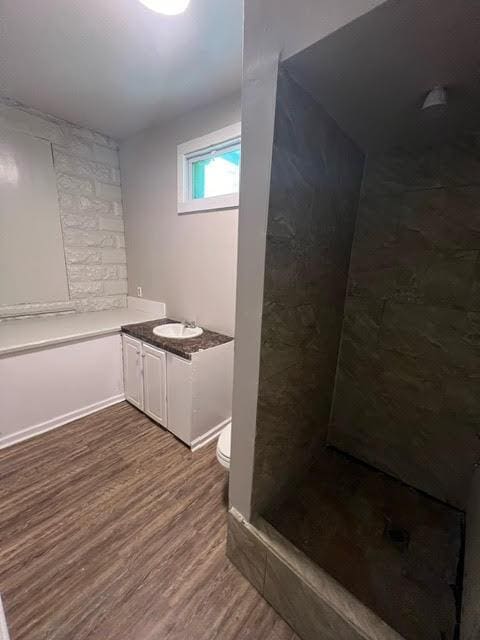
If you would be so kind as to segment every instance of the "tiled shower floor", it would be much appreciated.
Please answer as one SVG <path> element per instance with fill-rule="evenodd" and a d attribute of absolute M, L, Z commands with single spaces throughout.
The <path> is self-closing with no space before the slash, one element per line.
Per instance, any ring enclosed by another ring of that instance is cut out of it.
<path fill-rule="evenodd" d="M 389 476 L 335 450 L 326 448 L 303 483 L 290 498 L 266 518 L 277 530 L 338 581 L 407 640 L 454 640 L 458 632 L 457 625 L 461 587 L 461 570 L 463 549 L 464 519 L 463 513 L 405 485 Z"/>

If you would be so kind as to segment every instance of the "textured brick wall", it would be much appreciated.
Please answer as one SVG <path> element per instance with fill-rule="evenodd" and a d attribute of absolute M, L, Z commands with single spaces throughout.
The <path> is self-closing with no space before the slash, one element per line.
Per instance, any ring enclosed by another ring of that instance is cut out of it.
<path fill-rule="evenodd" d="M 0 99 L 0 129 L 14 130 L 48 140 L 51 144 L 56 177 L 70 297 L 70 301 L 48 304 L 28 304 L 15 307 L 6 307 L 0 303 L 0 316 L 24 314 L 48 311 L 56 312 L 65 308 L 70 308 L 80 312 L 118 308 L 126 306 L 127 276 L 121 188 L 117 146 L 113 140 L 103 135 L 27 108 L 7 99 Z"/>

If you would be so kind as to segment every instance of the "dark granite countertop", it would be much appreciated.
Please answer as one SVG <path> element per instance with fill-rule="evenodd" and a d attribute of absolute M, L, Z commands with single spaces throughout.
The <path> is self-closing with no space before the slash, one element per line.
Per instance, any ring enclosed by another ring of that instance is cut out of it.
<path fill-rule="evenodd" d="M 159 325 L 178 322 L 179 321 L 164 318 L 156 320 L 121 326 L 122 332 L 152 345 L 179 356 L 187 359 L 191 359 L 192 354 L 204 350 L 230 342 L 234 338 L 222 334 L 203 329 L 203 333 L 198 337 L 183 339 L 166 338 L 158 336 L 153 333 L 153 328 Z"/>

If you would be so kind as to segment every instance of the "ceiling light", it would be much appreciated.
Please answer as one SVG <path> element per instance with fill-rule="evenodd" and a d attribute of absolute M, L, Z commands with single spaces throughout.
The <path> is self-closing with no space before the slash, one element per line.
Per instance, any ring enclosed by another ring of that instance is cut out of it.
<path fill-rule="evenodd" d="M 189 4 L 190 0 L 139 0 L 142 4 L 153 11 L 157 13 L 162 13 L 168 15 L 174 15 L 179 14 L 185 11 Z"/>

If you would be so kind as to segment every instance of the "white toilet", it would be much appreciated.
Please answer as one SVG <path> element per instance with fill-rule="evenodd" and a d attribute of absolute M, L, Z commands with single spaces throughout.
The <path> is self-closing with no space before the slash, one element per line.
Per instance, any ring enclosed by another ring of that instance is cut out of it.
<path fill-rule="evenodd" d="M 229 422 L 226 427 L 222 431 L 217 442 L 217 453 L 216 451 L 217 458 L 220 463 L 225 469 L 229 470 L 230 466 L 231 444 L 231 422 Z"/>

